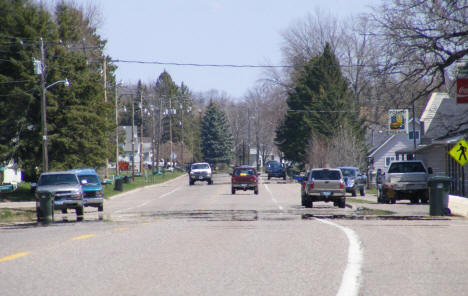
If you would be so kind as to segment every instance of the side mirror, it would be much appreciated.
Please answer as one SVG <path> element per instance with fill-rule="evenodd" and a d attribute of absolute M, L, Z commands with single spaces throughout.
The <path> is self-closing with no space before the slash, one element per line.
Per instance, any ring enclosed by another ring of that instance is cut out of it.
<path fill-rule="evenodd" d="M 429 174 L 433 174 L 433 170 L 431 166 L 430 168 L 429 166 L 428 171 Z"/>
<path fill-rule="evenodd" d="M 230 173 L 228 174 L 231 176 L 234 174 Z"/>

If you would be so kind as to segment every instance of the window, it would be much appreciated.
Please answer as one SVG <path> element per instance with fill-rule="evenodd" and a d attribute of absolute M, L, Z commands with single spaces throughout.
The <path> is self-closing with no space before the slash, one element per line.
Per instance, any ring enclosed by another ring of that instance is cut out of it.
<path fill-rule="evenodd" d="M 415 131 L 413 134 L 413 131 L 410 131 L 409 134 L 409 139 L 412 140 L 414 139 L 414 135 L 416 136 L 416 140 L 419 140 L 419 131 Z"/>
<path fill-rule="evenodd" d="M 393 162 L 395 159 L 395 157 L 386 157 L 385 160 L 385 165 L 387 168 L 390 164 L 392 160 Z"/>

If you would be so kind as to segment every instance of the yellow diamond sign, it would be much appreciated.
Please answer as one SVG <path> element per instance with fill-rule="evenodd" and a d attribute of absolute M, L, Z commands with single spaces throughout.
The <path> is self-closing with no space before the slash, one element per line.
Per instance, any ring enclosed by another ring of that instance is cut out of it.
<path fill-rule="evenodd" d="M 461 139 L 449 152 L 450 155 L 462 166 L 464 166 L 468 161 L 468 144 L 465 140 Z"/>

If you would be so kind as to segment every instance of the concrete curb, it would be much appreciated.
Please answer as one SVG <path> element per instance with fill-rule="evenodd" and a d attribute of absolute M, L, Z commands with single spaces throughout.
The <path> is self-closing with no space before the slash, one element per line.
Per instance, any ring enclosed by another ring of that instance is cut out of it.
<path fill-rule="evenodd" d="M 468 217 L 468 198 L 453 195 L 449 195 L 449 197 L 448 206 L 451 211 L 451 214 L 464 217 Z"/>

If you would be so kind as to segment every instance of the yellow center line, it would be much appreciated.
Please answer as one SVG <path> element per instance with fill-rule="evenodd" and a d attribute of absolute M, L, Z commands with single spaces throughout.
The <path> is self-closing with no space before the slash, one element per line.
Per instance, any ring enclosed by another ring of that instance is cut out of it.
<path fill-rule="evenodd" d="M 6 257 L 0 258 L 0 262 L 2 262 L 12 260 L 29 255 L 31 253 L 29 252 L 23 252 L 15 254 L 14 254 Z"/>
<path fill-rule="evenodd" d="M 72 238 L 72 240 L 81 240 L 90 238 L 95 236 L 95 234 L 86 234 L 88 235 L 84 235 Z"/>
<path fill-rule="evenodd" d="M 121 228 L 116 228 L 113 230 L 118 231 L 124 231 L 130 229 L 128 228 L 123 227 Z"/>

